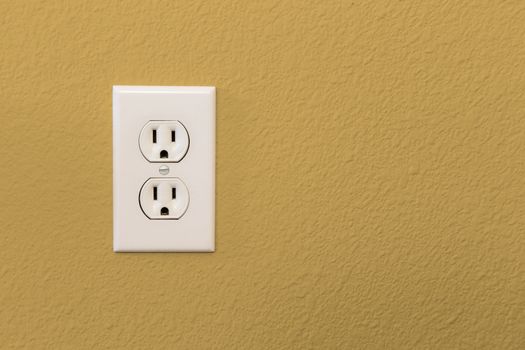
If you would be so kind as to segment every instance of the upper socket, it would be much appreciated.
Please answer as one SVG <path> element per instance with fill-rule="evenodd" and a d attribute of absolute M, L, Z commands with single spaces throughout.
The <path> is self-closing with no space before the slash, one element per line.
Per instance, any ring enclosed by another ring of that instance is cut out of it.
<path fill-rule="evenodd" d="M 139 145 L 142 155 L 150 162 L 178 162 L 182 160 L 188 151 L 189 145 L 189 136 L 187 131 L 183 124 L 176 120 L 169 121 L 166 120 L 162 121 L 149 121 L 142 129 L 139 138 Z"/>

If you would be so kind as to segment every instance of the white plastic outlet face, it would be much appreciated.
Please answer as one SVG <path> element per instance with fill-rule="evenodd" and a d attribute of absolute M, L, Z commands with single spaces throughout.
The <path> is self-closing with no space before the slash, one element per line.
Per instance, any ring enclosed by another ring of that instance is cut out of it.
<path fill-rule="evenodd" d="M 183 182 L 178 178 L 169 178 L 150 178 L 142 187 L 140 191 L 139 202 L 142 210 L 149 219 L 156 219 L 160 220 L 171 219 L 175 220 L 181 218 L 187 210 L 189 202 L 189 193 L 187 188 Z"/>
<path fill-rule="evenodd" d="M 189 137 L 186 128 L 178 121 L 149 121 L 143 128 L 140 134 L 139 143 L 140 150 L 148 162 L 180 162 L 187 152 L 189 145 Z"/>
<path fill-rule="evenodd" d="M 114 252 L 213 252 L 215 246 L 215 87 L 113 86 L 113 154 Z"/>

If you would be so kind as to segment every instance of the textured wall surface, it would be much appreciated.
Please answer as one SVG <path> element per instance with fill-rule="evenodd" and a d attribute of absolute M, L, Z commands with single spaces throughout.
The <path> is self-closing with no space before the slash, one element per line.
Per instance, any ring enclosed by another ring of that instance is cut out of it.
<path fill-rule="evenodd" d="M 0 6 L 1 227 L 0 242 L 0 348 L 65 349 L 525 349 L 525 5 L 524 1 L 253 1 L 98 1 L 1 1 Z M 113 84 L 176 85 L 216 85 L 218 106 L 217 155 L 217 252 L 212 254 L 113 254 L 112 249 L 112 208 L 111 97 Z"/>

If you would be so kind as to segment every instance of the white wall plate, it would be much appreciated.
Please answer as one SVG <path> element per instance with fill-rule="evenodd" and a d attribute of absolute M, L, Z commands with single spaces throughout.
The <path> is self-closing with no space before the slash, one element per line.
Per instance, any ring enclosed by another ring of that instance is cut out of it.
<path fill-rule="evenodd" d="M 215 87 L 141 86 L 113 86 L 113 189 L 114 221 L 113 248 L 115 252 L 213 252 L 215 246 Z"/>

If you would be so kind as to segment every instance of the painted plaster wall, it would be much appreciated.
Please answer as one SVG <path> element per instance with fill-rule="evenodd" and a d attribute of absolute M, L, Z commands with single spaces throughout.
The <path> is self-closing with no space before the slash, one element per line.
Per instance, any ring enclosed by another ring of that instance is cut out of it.
<path fill-rule="evenodd" d="M 480 0 L 472 1 L 114 1 L 0 1 L 0 161 L 1 226 L 0 243 L 0 348 L 59 349 L 310 349 L 525 349 L 525 3 L 521 1 Z M 112 254 L 111 86 L 115 84 L 174 85 L 216 85 L 218 89 L 217 172 L 217 252 L 213 254 Z"/>

